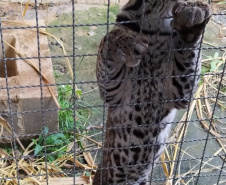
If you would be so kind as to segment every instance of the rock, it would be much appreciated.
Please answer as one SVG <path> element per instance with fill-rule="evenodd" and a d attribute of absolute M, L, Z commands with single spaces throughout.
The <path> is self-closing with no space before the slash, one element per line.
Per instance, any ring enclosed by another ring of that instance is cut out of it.
<path fill-rule="evenodd" d="M 97 26 L 91 26 L 92 31 L 93 30 L 97 29 Z"/>
<path fill-rule="evenodd" d="M 81 50 L 82 48 L 79 46 L 75 46 L 75 49 Z"/>
<path fill-rule="evenodd" d="M 94 36 L 95 34 L 96 33 L 92 30 L 90 30 L 87 34 L 90 36 Z"/>

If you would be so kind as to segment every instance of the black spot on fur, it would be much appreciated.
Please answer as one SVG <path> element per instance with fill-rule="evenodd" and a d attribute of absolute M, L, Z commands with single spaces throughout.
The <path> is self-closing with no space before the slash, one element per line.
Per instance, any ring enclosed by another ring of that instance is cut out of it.
<path fill-rule="evenodd" d="M 186 84 L 184 88 L 186 89 L 190 89 L 190 85 L 188 84 Z"/>
<path fill-rule="evenodd" d="M 141 150 L 140 147 L 133 146 L 135 147 L 130 149 L 132 150 L 131 151 L 135 153 L 140 153 Z"/>
<path fill-rule="evenodd" d="M 134 135 L 138 138 L 142 139 L 146 136 L 145 135 L 142 131 L 138 129 L 134 129 L 133 132 Z"/>
<path fill-rule="evenodd" d="M 124 152 L 127 156 L 128 154 L 128 149 L 123 149 Z"/>
<path fill-rule="evenodd" d="M 117 146 L 118 148 L 122 148 L 122 147 L 121 143 L 118 143 Z"/>
<path fill-rule="evenodd" d="M 151 13 L 151 9 L 148 9 L 145 13 L 145 15 L 149 15 Z"/>
<path fill-rule="evenodd" d="M 119 138 L 121 139 L 122 137 L 122 133 L 121 132 L 117 132 Z"/>
<path fill-rule="evenodd" d="M 134 164 L 136 164 L 139 158 L 139 153 L 135 153 L 133 156 Z"/>
<path fill-rule="evenodd" d="M 160 31 L 159 34 L 159 36 L 171 36 L 171 32 L 169 31 Z"/>
<path fill-rule="evenodd" d="M 166 51 L 160 51 L 160 55 L 163 55 L 167 54 Z"/>
<path fill-rule="evenodd" d="M 111 179 L 109 179 L 108 181 L 109 183 L 113 183 L 115 182 Z"/>
<path fill-rule="evenodd" d="M 187 78 L 183 77 L 180 77 L 181 81 L 183 82 L 187 82 Z"/>
<path fill-rule="evenodd" d="M 126 159 L 123 155 L 122 157 L 122 162 L 125 163 L 126 161 Z"/>
<path fill-rule="evenodd" d="M 156 152 L 160 149 L 161 145 L 155 145 L 155 152 Z"/>
<path fill-rule="evenodd" d="M 142 182 L 138 185 L 146 185 L 146 182 Z"/>
<path fill-rule="evenodd" d="M 135 105 L 135 110 L 139 112 L 141 109 L 142 108 L 138 105 Z"/>
<path fill-rule="evenodd" d="M 191 63 L 185 63 L 185 65 L 184 63 L 185 67 L 190 67 L 191 65 Z"/>
<path fill-rule="evenodd" d="M 123 179 L 117 180 L 117 183 L 121 183 L 125 181 L 124 177 Z"/>
<path fill-rule="evenodd" d="M 178 61 L 176 57 L 175 58 L 175 63 L 177 68 L 182 72 L 186 71 L 185 70 L 184 66 Z"/>
<path fill-rule="evenodd" d="M 116 169 L 122 173 L 124 172 L 124 169 L 122 168 L 118 168 Z"/>
<path fill-rule="evenodd" d="M 182 50 L 178 50 L 177 52 L 182 55 L 183 55 L 183 51 Z"/>
<path fill-rule="evenodd" d="M 127 127 L 127 134 L 130 134 L 131 130 L 131 127 Z"/>
<path fill-rule="evenodd" d="M 127 137 L 126 128 L 122 127 L 122 132 L 124 141 L 127 141 Z"/>
<path fill-rule="evenodd" d="M 119 178 L 125 178 L 127 176 L 124 174 L 116 174 L 115 176 Z"/>
<path fill-rule="evenodd" d="M 178 89 L 178 93 L 182 96 L 183 96 L 182 87 L 178 81 L 177 82 L 176 78 L 173 78 L 173 85 Z"/>
<path fill-rule="evenodd" d="M 150 142 L 150 138 L 146 139 L 145 139 L 143 143 L 145 145 L 149 144 Z"/>
<path fill-rule="evenodd" d="M 136 122 L 138 125 L 142 125 L 142 120 L 140 116 L 137 116 L 136 118 Z"/>
<path fill-rule="evenodd" d="M 113 168 L 110 168 L 109 171 L 111 177 L 113 178 L 114 174 L 112 173 L 114 172 Z"/>
<path fill-rule="evenodd" d="M 191 53 L 188 57 L 189 59 L 193 59 L 195 56 L 195 52 L 194 51 L 192 52 Z"/>
<path fill-rule="evenodd" d="M 118 154 L 114 154 L 114 159 L 116 166 L 120 166 L 120 155 Z"/>
<path fill-rule="evenodd" d="M 155 128 L 153 132 L 153 137 L 156 137 L 158 134 L 158 128 Z"/>
<path fill-rule="evenodd" d="M 189 73 L 193 73 L 196 72 L 192 69 L 189 69 L 188 72 Z"/>
<path fill-rule="evenodd" d="M 132 113 L 129 113 L 129 120 L 132 121 L 133 115 L 132 117 Z"/>

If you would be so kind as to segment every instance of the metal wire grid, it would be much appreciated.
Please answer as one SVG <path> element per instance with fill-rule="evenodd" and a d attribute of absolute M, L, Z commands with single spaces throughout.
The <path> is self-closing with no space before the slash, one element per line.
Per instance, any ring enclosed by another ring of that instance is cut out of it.
<path fill-rule="evenodd" d="M 117 23 L 109 23 L 110 4 L 110 0 L 108 0 L 106 23 L 100 24 L 75 24 L 75 7 L 74 0 L 72 0 L 72 19 L 73 21 L 71 25 L 39 26 L 38 17 L 38 13 L 37 0 L 35 0 L 36 26 L 18 27 L 2 27 L 2 23 L 0 20 L 0 32 L 2 49 L 5 72 L 6 87 L 1 87 L 0 90 L 6 89 L 7 93 L 9 109 L 9 113 L 1 113 L 0 116 L 10 116 L 10 124 L 12 127 L 13 134 L 11 139 L 13 144 L 13 151 L 15 151 L 17 147 L 16 138 L 20 138 L 40 135 L 40 133 L 34 134 L 29 134 L 17 136 L 14 133 L 14 124 L 13 115 L 18 114 L 34 113 L 42 112 L 42 118 L 43 128 L 46 126 L 45 123 L 46 118 L 45 117 L 44 112 L 50 111 L 63 110 L 67 109 L 44 109 L 43 96 L 43 87 L 52 86 L 73 85 L 72 97 L 73 101 L 73 106 L 72 106 L 74 122 L 74 128 L 73 132 L 76 132 L 76 117 L 75 110 L 80 108 L 76 107 L 75 96 L 75 85 L 81 84 L 95 84 L 97 81 L 84 81 L 76 82 L 75 75 L 76 68 L 75 66 L 76 62 L 76 58 L 81 57 L 91 56 L 95 58 L 99 54 L 91 54 L 77 55 L 75 50 L 76 46 L 75 37 L 75 27 L 94 26 L 106 26 L 107 34 L 109 31 L 109 26 Z M 213 119 L 225 119 L 226 117 L 214 117 L 218 99 L 224 97 L 219 95 L 220 88 L 223 78 L 225 74 L 225 63 L 224 65 L 222 73 L 202 74 L 202 76 L 207 75 L 221 75 L 218 91 L 216 96 L 212 96 L 199 98 L 192 98 L 190 95 L 190 102 L 195 99 L 202 99 L 215 98 L 215 102 L 213 108 L 213 112 L 211 118 L 202 119 L 211 122 L 207 134 L 207 138 L 198 139 L 186 140 L 183 133 L 183 140 L 179 142 L 168 142 L 165 144 L 171 144 L 180 143 L 181 147 L 180 146 L 179 153 L 176 161 L 176 168 L 172 179 L 166 178 L 153 178 L 153 174 L 151 174 L 151 182 L 164 182 L 167 180 L 173 180 L 173 184 L 177 179 L 184 179 L 194 177 L 196 177 L 195 185 L 199 183 L 199 177 L 217 177 L 217 184 L 219 184 L 220 180 L 224 178 L 226 174 L 223 174 L 223 169 L 225 166 L 225 160 L 222 161 L 222 165 L 218 174 L 212 174 L 204 175 L 200 174 L 205 159 L 220 157 L 225 157 L 225 154 L 220 154 L 213 156 L 205 156 L 206 149 L 207 143 L 218 138 L 216 137 L 210 137 L 210 130 L 212 127 L 212 123 Z M 8 80 L 6 61 L 12 60 L 31 59 L 38 59 L 40 72 L 42 71 L 42 67 L 41 59 L 48 58 L 63 58 L 65 57 L 71 57 L 73 62 L 72 63 L 74 75 L 73 81 L 71 83 L 49 84 L 43 84 L 42 77 L 40 74 L 40 85 L 32 86 L 19 86 L 9 87 Z M 4 39 L 3 30 L 12 29 L 33 29 L 36 28 L 37 34 L 37 40 L 38 44 L 37 53 L 37 57 L 29 57 L 5 58 L 5 50 L 3 42 Z M 39 28 L 52 28 L 54 27 L 72 27 L 73 33 L 73 51 L 72 55 L 64 56 L 65 55 L 51 56 L 41 56 L 40 51 Z M 11 106 L 10 89 L 30 88 L 33 87 L 40 87 L 41 95 L 41 106 L 40 110 L 34 110 L 19 112 L 14 112 Z M 200 158 L 188 159 L 180 159 L 182 150 L 182 145 L 185 143 L 192 143 L 204 140 L 205 144 L 202 152 L 202 156 Z M 179 163 L 183 161 L 192 161 L 199 160 L 201 161 L 198 174 L 196 175 L 187 175 L 184 177 L 177 177 L 176 174 L 178 167 Z M 45 176 L 46 180 L 46 184 L 50 184 L 49 183 L 48 177 L 57 173 L 49 173 L 24 176 L 19 174 L 18 159 L 17 155 L 13 155 L 16 157 L 0 158 L 0 160 L 6 159 L 9 160 L 15 159 L 16 163 L 17 173 L 14 178 L 17 179 L 18 184 L 20 184 L 20 179 L 26 177 L 34 177 Z M 105 109 L 109 106 L 105 103 L 101 105 L 90 106 L 86 106 L 86 108 L 99 107 L 103 107 L 103 116 L 102 143 L 104 140 L 104 133 L 106 130 L 104 124 L 106 120 L 105 113 Z M 195 49 L 199 49 L 199 54 L 201 50 L 215 50 L 226 49 L 226 46 L 214 47 L 201 47 Z M 76 169 L 76 165 L 74 165 L 72 174 L 73 178 L 73 184 L 76 184 L 75 178 L 76 174 L 86 170 L 80 170 Z M 46 171 L 47 172 L 48 165 L 47 158 L 49 154 L 46 151 L 45 147 L 45 155 L 44 155 Z M 200 119 L 188 120 L 188 114 L 184 123 L 187 124 L 192 122 L 201 121 Z M 162 78 L 172 78 L 183 77 L 187 75 L 172 76 L 168 76 L 167 74 Z M 65 154 L 74 154 L 74 161 L 76 154 L 76 147 L 74 147 L 74 150 L 70 152 L 65 152 Z M 96 149 L 95 151 L 99 150 L 102 152 L 105 150 L 113 149 L 115 148 L 104 148 L 100 149 Z M 170 100 L 162 101 L 161 104 L 171 101 L 182 101 L 179 99 L 177 100 Z M 20 158 L 28 159 L 34 156 L 20 156 Z M 147 145 L 141 145 L 139 146 L 131 146 L 128 148 L 143 147 Z M 158 164 L 173 162 L 171 161 L 165 161 L 163 162 L 158 162 Z M 213 16 L 217 15 L 226 16 L 226 14 L 218 13 L 220 14 L 213 14 Z M 108 129 L 119 129 L 124 127 L 113 127 Z M 125 22 L 121 22 L 121 24 L 130 23 L 134 21 L 127 21 Z M 76 146 L 76 139 L 74 133 L 74 146 Z M 173 124 L 182 123 L 176 121 L 168 124 Z M 153 102 L 143 102 L 141 104 L 150 104 Z M 153 77 L 145 78 L 145 77 L 140 80 L 155 78 Z M 52 132 L 48 133 L 49 135 L 55 133 L 61 133 L 60 132 Z M 181 50 L 172 48 L 170 53 L 176 50 Z M 9 139 L 9 137 L 1 137 L 0 139 Z M 192 48 L 186 48 L 186 50 L 195 50 Z M 134 106 L 138 104 L 133 103 L 129 106 Z M 6 180 L 11 178 L 4 179 L 0 177 L 0 180 Z M 137 164 L 134 166 L 144 165 L 146 164 Z M 118 104 L 116 105 L 110 105 L 113 106 L 121 106 Z M 171 17 L 166 17 L 162 19 L 167 19 Z M 85 150 L 91 152 L 95 150 L 93 150 Z M 127 167 L 133 166 L 135 165 L 127 165 Z M 44 136 L 44 145 L 46 145 L 45 140 Z M 226 138 L 226 136 L 224 136 L 220 138 Z M 119 168 L 119 166 L 111 168 Z M 133 80 L 138 80 L 137 78 Z"/>

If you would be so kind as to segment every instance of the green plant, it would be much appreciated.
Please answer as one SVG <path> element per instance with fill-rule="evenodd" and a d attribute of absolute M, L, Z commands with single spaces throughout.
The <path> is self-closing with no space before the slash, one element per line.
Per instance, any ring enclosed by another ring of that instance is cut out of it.
<path fill-rule="evenodd" d="M 76 110 L 74 113 L 73 104 L 74 103 L 71 98 L 72 96 L 72 86 L 70 85 L 65 85 L 58 87 L 58 99 L 62 109 L 64 110 L 59 111 L 59 117 L 60 129 L 64 131 L 74 130 L 74 122 L 76 122 L 75 126 L 78 131 L 85 130 L 85 125 L 82 123 L 86 123 L 88 120 L 89 109 L 82 109 L 81 106 L 83 103 L 83 101 L 78 99 L 75 100 L 76 105 Z M 76 93 L 77 96 L 81 96 L 81 92 L 82 93 L 80 89 L 76 89 L 75 93 Z"/>
<path fill-rule="evenodd" d="M 59 111 L 59 125 L 60 133 L 53 134 L 49 134 L 49 130 L 46 126 L 43 131 L 37 139 L 33 139 L 34 147 L 34 155 L 43 155 L 47 154 L 48 161 L 50 162 L 55 160 L 60 157 L 65 153 L 67 149 L 67 145 L 71 142 L 73 142 L 75 136 L 78 146 L 82 149 L 84 149 L 83 144 L 80 140 L 79 134 L 84 135 L 90 134 L 86 129 L 90 114 L 93 112 L 95 113 L 98 111 L 94 108 L 90 109 L 86 108 L 89 104 L 78 98 L 74 100 L 76 105 L 75 113 L 73 108 L 72 93 L 73 87 L 70 85 L 63 85 L 58 87 L 58 100 L 62 110 Z M 82 93 L 80 89 L 77 89 L 75 92 L 77 96 L 81 96 Z M 76 132 L 74 135 L 74 130 Z"/>
<path fill-rule="evenodd" d="M 206 65 L 202 65 L 202 74 L 208 73 L 209 72 L 213 72 L 217 70 L 217 66 L 221 61 L 219 56 L 219 52 L 215 52 L 213 56 L 206 56 L 208 63 L 206 62 L 207 64 Z"/>
<path fill-rule="evenodd" d="M 32 139 L 33 142 L 35 147 L 34 150 L 34 155 L 44 155 L 46 152 L 47 156 L 47 157 L 50 162 L 55 160 L 59 157 L 61 157 L 64 152 L 66 152 L 67 147 L 65 146 L 70 143 L 69 142 L 66 137 L 63 133 L 59 133 L 48 135 L 49 131 L 47 127 L 45 127 L 42 133 L 39 137 L 38 139 Z M 43 145 L 45 145 L 45 149 L 44 147 Z M 44 139 L 45 137 L 45 141 Z"/>
<path fill-rule="evenodd" d="M 215 52 L 213 56 L 206 56 L 208 63 L 206 61 L 205 63 L 207 64 L 203 64 L 201 69 L 201 73 L 204 74 L 211 72 L 215 72 L 216 71 L 218 67 L 217 68 L 218 64 L 222 61 L 218 58 L 220 58 L 219 56 L 219 52 Z M 204 83 L 203 82 L 203 76 L 200 81 L 200 84 Z"/>
<path fill-rule="evenodd" d="M 66 131 L 72 129 L 73 125 L 72 124 L 74 120 L 73 117 L 73 112 L 70 100 L 72 91 L 72 87 L 69 85 L 58 86 L 58 100 L 62 110 L 59 111 L 59 121 L 60 129 L 64 131 Z"/>
<path fill-rule="evenodd" d="M 211 60 L 210 65 L 210 72 L 216 71 L 217 67 L 217 64 L 222 61 L 219 60 L 219 53 L 217 52 L 216 51 L 213 57 L 212 56 L 208 56 L 209 59 Z"/>
<path fill-rule="evenodd" d="M 226 91 L 226 87 L 222 87 L 224 88 L 221 88 L 221 90 L 224 94 Z"/>

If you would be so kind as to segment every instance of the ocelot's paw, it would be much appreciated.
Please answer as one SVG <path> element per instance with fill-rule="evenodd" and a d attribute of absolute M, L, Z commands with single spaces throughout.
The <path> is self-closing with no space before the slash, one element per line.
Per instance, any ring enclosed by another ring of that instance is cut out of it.
<path fill-rule="evenodd" d="M 195 2 L 182 2 L 178 1 L 174 6 L 172 10 L 173 18 L 171 25 L 174 29 L 180 32 L 180 31 L 185 33 L 184 37 L 185 36 L 187 36 L 186 40 L 191 41 L 192 41 L 196 38 L 198 33 L 200 35 L 202 31 L 205 27 L 211 15 L 211 9 L 210 5 L 207 4 L 199 1 Z"/>
<path fill-rule="evenodd" d="M 128 30 L 119 29 L 115 29 L 113 30 L 112 30 L 108 37 L 108 54 L 113 58 L 115 63 L 116 62 L 123 63 L 130 67 L 134 67 L 138 65 L 142 59 L 143 55 L 147 52 L 149 43 L 148 39 L 145 35 Z"/>

